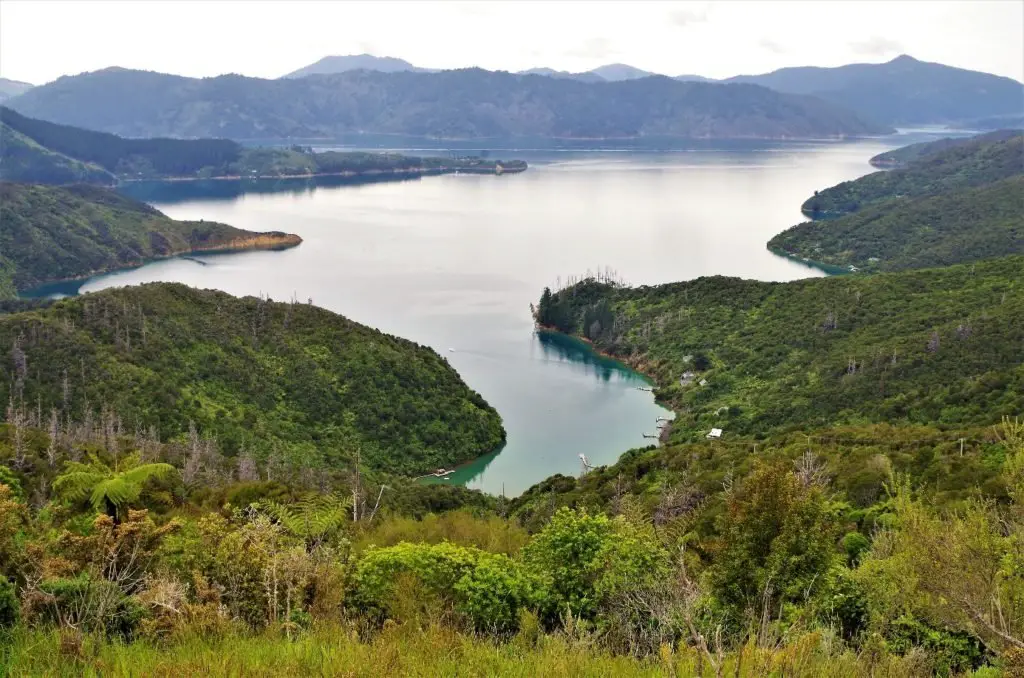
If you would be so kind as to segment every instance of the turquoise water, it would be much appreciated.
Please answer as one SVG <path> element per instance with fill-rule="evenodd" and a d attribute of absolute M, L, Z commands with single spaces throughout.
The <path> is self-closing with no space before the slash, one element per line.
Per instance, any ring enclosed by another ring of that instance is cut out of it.
<path fill-rule="evenodd" d="M 501 413 L 509 436 L 505 448 L 460 469 L 450 482 L 513 496 L 553 473 L 578 474 L 581 452 L 594 464 L 609 464 L 629 448 L 644 446 L 665 411 L 654 403 L 642 377 L 570 340 L 535 333 L 529 310 L 544 286 L 608 267 L 631 284 L 660 283 L 718 274 L 782 281 L 823 274 L 768 252 L 764 243 L 777 232 L 802 220 L 798 206 L 814 191 L 871 171 L 867 161 L 875 153 L 919 139 L 900 137 L 885 140 L 692 148 L 659 153 L 634 149 L 501 151 L 501 155 L 529 159 L 532 169 L 516 176 L 451 175 L 390 182 L 215 182 L 135 185 L 125 189 L 176 218 L 217 220 L 251 230 L 284 230 L 304 237 L 303 245 L 283 252 L 253 252 L 169 260 L 87 281 L 81 291 L 165 279 L 240 294 L 264 294 L 276 299 L 306 299 L 356 320 L 435 348 Z M 56 291 L 73 294 L 74 284 Z"/>

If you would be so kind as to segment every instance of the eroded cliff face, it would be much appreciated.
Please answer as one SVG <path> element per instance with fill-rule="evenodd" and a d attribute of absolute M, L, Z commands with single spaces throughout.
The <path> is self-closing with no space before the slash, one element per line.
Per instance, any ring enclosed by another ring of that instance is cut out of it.
<path fill-rule="evenodd" d="M 188 248 L 173 252 L 167 256 L 199 252 L 222 251 L 261 250 L 268 249 L 274 250 L 294 247 L 302 243 L 302 238 L 297 235 L 280 232 L 265 232 L 233 238 L 225 241 L 200 243 Z"/>

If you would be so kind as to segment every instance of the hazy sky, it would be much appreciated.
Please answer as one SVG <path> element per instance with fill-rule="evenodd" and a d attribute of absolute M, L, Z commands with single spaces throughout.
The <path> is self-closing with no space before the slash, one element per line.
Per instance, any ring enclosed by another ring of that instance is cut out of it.
<path fill-rule="evenodd" d="M 577 72 L 615 61 L 666 74 L 696 74 L 714 77 L 763 72 L 790 65 L 834 66 L 852 62 L 882 62 L 903 53 L 927 60 L 1024 79 L 1024 0 L 811 2 L 583 2 L 373 2 L 174 1 L 0 0 L 0 76 L 39 84 L 62 76 L 116 65 L 193 76 L 210 76 L 230 72 L 259 77 L 276 77 L 331 54 L 370 53 L 404 58 L 421 67 L 451 68 L 475 65 L 490 69 L 519 70 L 541 65 Z"/>

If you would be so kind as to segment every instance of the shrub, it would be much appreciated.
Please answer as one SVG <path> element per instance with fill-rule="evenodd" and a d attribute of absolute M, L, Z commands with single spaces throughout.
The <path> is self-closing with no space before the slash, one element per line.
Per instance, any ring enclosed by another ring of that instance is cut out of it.
<path fill-rule="evenodd" d="M 427 611 L 439 604 L 458 611 L 479 630 L 513 631 L 517 628 L 520 610 L 534 604 L 536 587 L 517 562 L 506 556 L 444 542 L 436 545 L 403 543 L 383 549 L 371 548 L 357 566 L 353 579 L 353 606 L 379 621 L 385 618 L 407 618 Z"/>
<path fill-rule="evenodd" d="M 117 585 L 112 582 L 83 575 L 72 578 L 60 578 L 44 582 L 38 587 L 42 597 L 33 607 L 37 621 L 92 631 L 97 631 L 113 637 L 131 638 L 146 615 L 146 610 L 135 598 L 125 595 Z"/>
<path fill-rule="evenodd" d="M 665 575 L 668 570 L 668 556 L 652 536 L 620 518 L 611 519 L 603 515 L 590 516 L 587 512 L 561 508 L 553 517 L 549 524 L 533 538 L 523 551 L 526 564 L 545 585 L 546 593 L 542 601 L 542 607 L 550 622 L 567 611 L 585 619 L 592 619 L 610 596 L 623 591 L 640 587 Z"/>

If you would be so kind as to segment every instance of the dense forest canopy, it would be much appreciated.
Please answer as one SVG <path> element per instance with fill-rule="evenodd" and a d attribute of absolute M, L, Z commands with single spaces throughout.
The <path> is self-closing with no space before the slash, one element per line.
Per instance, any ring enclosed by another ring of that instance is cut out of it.
<path fill-rule="evenodd" d="M 892 199 L 944 194 L 957 189 L 987 185 L 1011 177 L 1024 175 L 1024 131 L 1004 130 L 992 134 L 956 140 L 943 140 L 913 145 L 882 154 L 872 159 L 873 165 L 897 167 L 893 170 L 876 172 L 817 192 L 802 205 L 802 212 L 814 218 L 834 218 Z"/>
<path fill-rule="evenodd" d="M 946 139 L 904 147 L 872 158 L 872 163 L 897 169 L 881 171 L 817 192 L 802 205 L 803 212 L 817 220 L 793 226 L 770 240 L 767 247 L 775 252 L 839 270 L 854 271 L 892 271 L 969 262 L 1024 251 L 1024 131 L 1002 130 L 989 134 L 959 139 Z"/>
<path fill-rule="evenodd" d="M 153 284 L 112 290 L 61 301 L 44 310 L 0 316 L 0 344 L 11 348 L 21 359 L 0 363 L 0 400 L 48 410 L 54 407 L 79 421 L 113 411 L 126 430 L 154 431 L 161 441 L 188 434 L 190 422 L 231 456 L 247 451 L 262 460 L 274 455 L 317 468 L 353 464 L 357 454 L 368 467 L 406 473 L 424 472 L 477 457 L 498 448 L 504 437 L 500 417 L 478 394 L 468 389 L 451 367 L 432 350 L 376 331 L 306 303 L 282 303 L 253 298 L 239 299 L 220 292 L 194 290 L 181 285 Z"/>
<path fill-rule="evenodd" d="M 892 271 L 964 263 L 1010 254 L 1024 254 L 1024 172 L 1012 177 L 975 187 L 950 189 L 933 195 L 899 198 L 876 203 L 839 218 L 806 222 L 790 228 L 771 239 L 767 245 L 772 251 L 834 267 L 864 271 Z"/>
<path fill-rule="evenodd" d="M 150 206 L 104 188 L 86 185 L 59 187 L 0 182 L 0 299 L 49 281 L 83 277 L 119 268 L 139 265 L 148 260 L 197 251 L 288 247 L 302 242 L 297 236 L 277 232 L 257 233 L 214 222 L 192 222 L 172 220 Z"/>
<path fill-rule="evenodd" d="M 940 426 L 984 425 L 1024 410 L 1024 322 L 1023 256 L 1010 256 L 967 265 L 869 276 L 820 278 L 777 284 L 716 276 L 666 285 L 626 288 L 590 280 L 556 292 L 546 291 L 537 309 L 538 323 L 588 339 L 597 347 L 638 367 L 658 381 L 657 393 L 678 412 L 672 440 L 693 439 L 716 426 L 734 435 L 764 435 L 793 428 L 872 422 L 903 422 Z"/>

